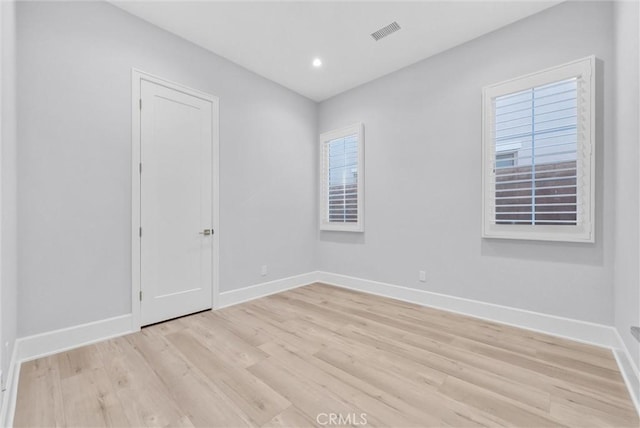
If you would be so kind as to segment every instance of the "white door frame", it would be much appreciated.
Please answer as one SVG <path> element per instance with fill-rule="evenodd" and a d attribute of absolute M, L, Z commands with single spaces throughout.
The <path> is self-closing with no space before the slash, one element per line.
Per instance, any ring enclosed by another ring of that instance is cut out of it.
<path fill-rule="evenodd" d="M 145 80 L 208 101 L 212 102 L 212 168 L 213 212 L 212 226 L 214 230 L 213 240 L 212 263 L 213 272 L 212 279 L 212 308 L 217 309 L 219 298 L 219 160 L 219 101 L 218 97 L 184 86 L 136 69 L 132 68 L 132 161 L 131 165 L 132 201 L 131 243 L 132 257 L 132 280 L 131 284 L 132 312 L 132 331 L 138 331 L 141 327 L 141 303 L 140 299 L 141 281 L 141 239 L 139 235 L 140 230 L 141 202 L 140 170 L 141 156 L 141 111 L 140 107 L 141 99 L 141 81 Z"/>

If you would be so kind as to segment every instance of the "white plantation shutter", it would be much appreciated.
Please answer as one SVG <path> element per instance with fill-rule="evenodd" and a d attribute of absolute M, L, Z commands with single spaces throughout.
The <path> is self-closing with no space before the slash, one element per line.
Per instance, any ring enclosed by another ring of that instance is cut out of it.
<path fill-rule="evenodd" d="M 484 163 L 484 237 L 579 241 L 593 242 L 593 173 L 592 126 L 594 72 L 594 58 L 589 58 L 485 88 L 484 95 Z"/>
<path fill-rule="evenodd" d="M 328 184 L 328 216 L 329 222 L 356 223 L 358 218 L 357 214 L 358 208 L 357 204 L 358 156 L 357 134 L 355 134 L 325 142 L 324 146 L 327 162 L 326 169 Z"/>
<path fill-rule="evenodd" d="M 362 203 L 363 155 L 362 127 L 358 124 L 338 130 L 325 133 L 321 135 L 321 215 L 320 229 L 325 230 L 363 231 Z"/>
<path fill-rule="evenodd" d="M 493 129 L 494 150 L 496 158 L 492 184 L 495 190 L 494 206 L 495 222 L 501 224 L 577 224 L 577 104 L 577 78 L 570 79 L 495 98 L 494 103 L 495 119 Z M 500 157 L 506 151 L 514 156 L 511 165 L 506 165 Z"/>

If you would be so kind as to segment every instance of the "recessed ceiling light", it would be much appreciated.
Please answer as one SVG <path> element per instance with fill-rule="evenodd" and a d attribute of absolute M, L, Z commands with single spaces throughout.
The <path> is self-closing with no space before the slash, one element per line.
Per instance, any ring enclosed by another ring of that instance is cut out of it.
<path fill-rule="evenodd" d="M 322 62 L 320 58 L 315 58 L 312 63 L 313 66 L 317 68 L 318 68 L 322 66 Z"/>

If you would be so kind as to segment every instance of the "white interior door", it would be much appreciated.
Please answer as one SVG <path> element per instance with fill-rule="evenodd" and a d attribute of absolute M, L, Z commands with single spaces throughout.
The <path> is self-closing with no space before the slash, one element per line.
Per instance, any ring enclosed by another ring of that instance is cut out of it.
<path fill-rule="evenodd" d="M 212 308 L 213 262 L 213 172 L 213 132 L 212 101 L 160 84 L 141 79 L 140 88 L 141 105 L 140 112 L 140 274 L 141 326 Z"/>

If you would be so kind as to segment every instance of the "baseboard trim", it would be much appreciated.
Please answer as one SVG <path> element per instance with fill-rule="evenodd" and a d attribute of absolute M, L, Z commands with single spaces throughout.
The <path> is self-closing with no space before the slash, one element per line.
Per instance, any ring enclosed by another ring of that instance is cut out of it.
<path fill-rule="evenodd" d="M 288 290 L 318 282 L 431 307 L 513 326 L 604 347 L 615 349 L 621 347 L 614 327 L 505 306 L 416 289 L 365 279 L 320 271 L 316 271 L 225 292 L 220 294 L 220 308 L 227 307 Z"/>
<path fill-rule="evenodd" d="M 303 274 L 289 277 L 250 286 L 235 290 L 220 293 L 219 298 L 219 308 L 227 307 L 288 290 L 311 284 L 316 282 L 319 272 L 311 272 Z"/>
<path fill-rule="evenodd" d="M 640 373 L 617 330 L 611 326 L 572 319 L 510 307 L 400 286 L 327 272 L 317 272 L 316 282 L 390 298 L 430 307 L 542 333 L 575 341 L 611 349 L 624 380 L 636 410 L 640 416 Z"/>
<path fill-rule="evenodd" d="M 13 426 L 13 419 L 15 412 L 20 370 L 20 363 L 18 359 L 18 346 L 16 342 L 14 345 L 8 372 L 5 391 L 3 392 L 1 408 L 0 409 L 0 426 L 5 427 L 9 427 Z"/>
<path fill-rule="evenodd" d="M 617 349 L 613 349 L 613 353 L 628 390 L 637 412 L 640 416 L 640 372 L 634 362 L 629 351 L 617 330 L 615 330 L 615 333 L 619 342 Z"/>
<path fill-rule="evenodd" d="M 258 284 L 240 289 L 220 293 L 219 308 L 227 307 L 317 282 L 399 300 L 526 329 L 585 343 L 612 349 L 634 403 L 640 415 L 640 377 L 628 351 L 614 327 L 504 306 L 354 277 L 326 272 L 315 271 L 303 274 Z M 8 427 L 12 426 L 21 363 L 27 361 L 127 334 L 132 333 L 132 313 L 116 317 L 17 339 L 15 344 L 7 381 L 7 388 L 2 398 L 2 408 L 0 412 L 0 425 Z"/>
<path fill-rule="evenodd" d="M 359 278 L 325 272 L 320 272 L 316 281 L 331 285 L 404 301 L 499 323 L 565 338 L 576 341 L 609 348 L 618 348 L 618 342 L 614 328 L 609 326 L 566 318 L 510 307 L 400 286 Z"/>
<path fill-rule="evenodd" d="M 13 425 L 17 396 L 21 364 L 27 361 L 87 345 L 130 333 L 132 322 L 132 314 L 120 316 L 25 337 L 16 340 L 14 346 L 7 379 L 6 388 L 3 395 L 0 411 L 0 423 L 2 427 L 9 427 Z"/>
<path fill-rule="evenodd" d="M 132 332 L 131 328 L 132 324 L 132 315 L 129 314 L 115 317 L 66 328 L 56 330 L 21 338 L 16 341 L 16 346 L 18 349 L 18 361 L 23 362 L 94 343 L 114 337 L 121 336 Z"/>

